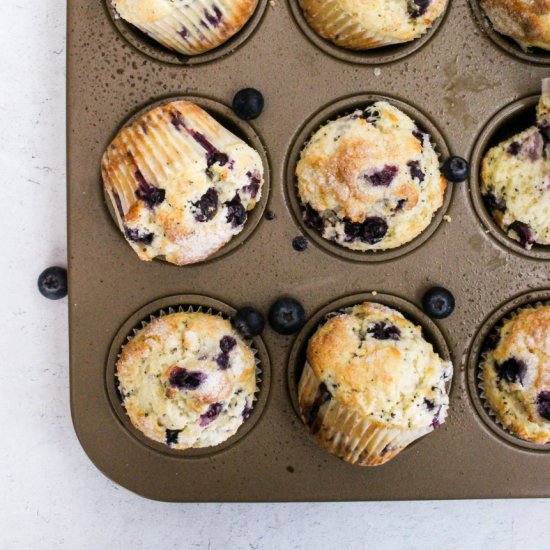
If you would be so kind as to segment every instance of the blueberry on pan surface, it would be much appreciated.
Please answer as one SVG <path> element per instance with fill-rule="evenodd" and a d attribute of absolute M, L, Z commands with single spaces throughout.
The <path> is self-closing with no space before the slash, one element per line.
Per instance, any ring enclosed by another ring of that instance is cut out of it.
<path fill-rule="evenodd" d="M 263 111 L 264 107 L 264 97 L 259 91 L 253 88 L 246 88 L 239 91 L 234 97 L 232 103 L 232 107 L 236 115 L 243 120 L 252 120 L 258 118 Z"/>
<path fill-rule="evenodd" d="M 268 314 L 268 318 L 270 325 L 274 331 L 282 335 L 292 335 L 299 331 L 304 325 L 306 321 L 306 315 L 303 307 L 296 299 L 285 297 L 277 300 L 273 303 Z"/>

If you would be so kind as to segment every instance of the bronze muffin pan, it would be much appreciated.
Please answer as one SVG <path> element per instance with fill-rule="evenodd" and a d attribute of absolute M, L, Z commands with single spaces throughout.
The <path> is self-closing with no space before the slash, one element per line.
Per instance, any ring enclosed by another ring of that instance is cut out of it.
<path fill-rule="evenodd" d="M 550 253 L 542 246 L 527 252 L 502 234 L 487 215 L 479 196 L 478 168 L 484 151 L 497 139 L 531 125 L 541 79 L 547 76 L 545 53 L 524 54 L 512 44 L 489 33 L 474 0 L 453 0 L 436 28 L 411 44 L 361 54 L 342 51 L 315 37 L 305 24 L 295 0 L 262 1 L 248 25 L 222 48 L 190 60 L 159 48 L 113 15 L 106 1 L 68 0 L 68 205 L 71 371 L 71 408 L 78 439 L 96 466 L 114 481 L 141 495 L 164 501 L 297 501 L 531 497 L 550 496 L 550 448 L 525 445 L 495 424 L 480 402 L 476 381 L 477 363 L 483 340 L 493 325 L 519 305 L 550 300 Z M 191 98 L 251 144 L 263 144 L 263 160 L 270 183 L 245 231 L 212 260 L 182 269 L 161 261 L 142 263 L 124 240 L 111 215 L 101 186 L 100 162 L 103 151 L 120 127 L 146 107 L 173 98 Z M 295 392 L 307 339 L 324 313 L 367 298 L 394 306 L 423 327 L 425 335 L 442 355 L 451 357 L 456 368 L 451 388 L 450 416 L 444 426 L 420 440 L 383 467 L 362 468 L 349 465 L 324 451 L 311 437 L 296 413 Z M 254 343 L 263 373 L 255 411 L 235 437 L 219 447 L 181 453 L 148 442 L 128 423 L 116 394 L 113 376 L 117 353 L 127 334 L 152 314 L 181 306 L 203 307 L 227 315 L 247 304 L 266 312 L 273 301 L 282 295 L 294 296 L 304 304 L 309 322 L 296 337 L 282 337 L 268 328 Z M 429 129 L 442 162 L 451 153 L 472 160 L 472 180 L 449 186 L 444 205 L 428 228 L 416 241 L 392 252 L 363 255 L 324 243 L 302 225 L 292 175 L 302 143 L 324 120 L 385 97 Z M 428 319 L 418 306 L 425 290 L 435 284 L 452 290 L 458 304 L 452 316 L 439 322 Z M 228 106 L 235 92 L 244 87 L 258 88 L 267 100 L 263 115 L 248 124 L 237 119 Z M 310 242 L 304 253 L 293 250 L 292 239 L 304 234 Z"/>

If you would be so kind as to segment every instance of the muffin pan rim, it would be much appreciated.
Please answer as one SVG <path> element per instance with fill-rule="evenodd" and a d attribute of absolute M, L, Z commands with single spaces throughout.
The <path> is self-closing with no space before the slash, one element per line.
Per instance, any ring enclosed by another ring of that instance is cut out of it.
<path fill-rule="evenodd" d="M 483 158 L 489 147 L 492 137 L 505 125 L 507 120 L 530 109 L 535 109 L 541 94 L 525 96 L 509 103 L 492 115 L 477 135 L 470 153 L 471 174 L 468 184 L 468 199 L 479 223 L 485 228 L 492 240 L 502 247 L 515 254 L 532 260 L 545 261 L 550 260 L 550 245 L 535 245 L 529 250 L 522 247 L 520 243 L 507 236 L 494 220 L 486 208 L 481 193 L 481 169 Z"/>
<path fill-rule="evenodd" d="M 341 47 L 318 35 L 308 24 L 298 0 L 286 0 L 294 22 L 299 31 L 319 50 L 338 60 L 353 64 L 367 66 L 376 66 L 396 63 L 405 59 L 420 50 L 435 37 L 444 24 L 450 9 L 451 0 L 447 0 L 444 11 L 427 30 L 424 34 L 410 41 L 391 45 L 384 47 L 358 51 Z M 384 53 L 379 52 L 384 49 Z"/>
<path fill-rule="evenodd" d="M 251 340 L 255 355 L 259 360 L 258 366 L 261 371 L 257 377 L 258 389 L 255 394 L 256 399 L 249 419 L 243 422 L 235 434 L 221 443 L 215 446 L 183 450 L 172 449 L 167 445 L 154 441 L 146 436 L 132 424 L 119 397 L 116 385 L 116 363 L 122 349 L 132 336 L 133 330 L 141 328 L 141 322 L 149 323 L 152 317 L 166 316 L 170 308 L 188 307 L 200 309 L 206 313 L 211 310 L 214 314 L 221 313 L 224 319 L 230 319 L 237 310 L 218 299 L 202 295 L 192 294 L 177 294 L 157 299 L 142 306 L 131 314 L 117 330 L 107 353 L 104 370 L 104 392 L 112 414 L 118 422 L 119 426 L 139 444 L 156 453 L 180 460 L 192 460 L 207 459 L 229 450 L 249 436 L 260 422 L 269 401 L 271 385 L 271 368 L 268 350 L 261 337 L 256 337 Z"/>
<path fill-rule="evenodd" d="M 548 288 L 539 288 L 518 294 L 501 303 L 486 316 L 477 329 L 466 350 L 466 368 L 467 390 L 470 402 L 475 410 L 478 421 L 485 431 L 500 441 L 522 452 L 540 454 L 547 454 L 550 450 L 550 443 L 542 445 L 526 441 L 515 435 L 500 424 L 496 418 L 489 413 L 489 404 L 484 402 L 480 395 L 481 390 L 479 386 L 479 367 L 484 342 L 492 330 L 516 311 L 530 305 L 550 303 L 550 287 Z"/>
<path fill-rule="evenodd" d="M 194 95 L 182 95 L 159 98 L 145 106 L 140 107 L 124 121 L 112 135 L 109 142 L 110 144 L 120 131 L 128 127 L 152 109 L 177 101 L 189 101 L 200 107 L 216 120 L 221 125 L 257 151 L 261 159 L 264 170 L 262 187 L 260 199 L 252 210 L 248 212 L 248 217 L 241 232 L 235 235 L 218 250 L 203 260 L 182 266 L 178 266 L 159 257 L 154 258 L 152 262 L 159 261 L 177 269 L 187 269 L 216 262 L 224 257 L 238 252 L 241 246 L 251 239 L 263 221 L 272 190 L 271 185 L 271 163 L 268 150 L 261 137 L 249 121 L 243 120 L 236 116 L 231 108 L 218 100 L 206 96 Z M 131 246 L 126 240 L 118 224 L 115 208 L 105 189 L 104 184 L 100 173 L 99 178 L 105 205 L 119 235 L 126 242 L 128 250 L 137 257 Z M 239 133 L 234 132 L 232 128 L 228 128 L 224 125 L 228 120 L 234 128 L 238 129 Z"/>
<path fill-rule="evenodd" d="M 290 145 L 287 149 L 283 163 L 283 171 L 285 202 L 298 229 L 319 248 L 330 255 L 346 261 L 364 264 L 395 261 L 414 252 L 429 241 L 440 231 L 446 215 L 452 204 L 455 184 L 447 181 L 442 205 L 433 215 L 429 225 L 412 240 L 392 249 L 372 251 L 362 251 L 352 250 L 324 238 L 316 231 L 306 226 L 302 216 L 303 210 L 298 193 L 295 171 L 300 158 L 301 152 L 314 133 L 329 122 L 378 101 L 386 101 L 405 113 L 429 133 L 431 142 L 441 163 L 452 154 L 445 135 L 431 119 L 421 110 L 402 99 L 395 96 L 371 92 L 372 93 L 354 94 L 334 99 L 332 102 L 316 109 L 296 130 L 290 141 Z"/>
<path fill-rule="evenodd" d="M 269 8 L 269 0 L 259 0 L 253 14 L 240 30 L 223 43 L 216 47 L 203 53 L 191 57 L 171 50 L 163 46 L 145 33 L 136 28 L 136 31 L 132 30 L 130 24 L 117 14 L 110 0 L 101 0 L 114 28 L 119 36 L 133 49 L 150 60 L 177 67 L 191 67 L 209 64 L 222 59 L 234 53 L 244 45 L 248 40 L 252 38 L 261 25 Z M 139 36 L 138 32 L 143 34 L 146 38 Z"/>

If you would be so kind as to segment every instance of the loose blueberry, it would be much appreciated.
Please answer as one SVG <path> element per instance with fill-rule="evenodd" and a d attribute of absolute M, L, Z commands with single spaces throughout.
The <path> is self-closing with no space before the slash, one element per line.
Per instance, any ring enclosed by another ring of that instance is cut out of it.
<path fill-rule="evenodd" d="M 373 338 L 380 340 L 400 340 L 401 332 L 399 328 L 393 325 L 389 325 L 384 322 L 378 322 L 371 328 L 367 330 L 367 333 L 372 334 Z"/>
<path fill-rule="evenodd" d="M 267 210 L 265 214 L 265 218 L 269 221 L 273 221 L 276 217 L 276 213 L 271 210 Z"/>
<path fill-rule="evenodd" d="M 539 415 L 546 420 L 550 421 L 550 391 L 544 391 L 539 393 L 537 397 L 537 410 Z"/>
<path fill-rule="evenodd" d="M 169 376 L 169 384 L 180 390 L 195 390 L 206 380 L 207 376 L 205 373 L 198 371 L 189 371 L 186 369 L 175 366 L 170 369 Z"/>
<path fill-rule="evenodd" d="M 165 438 L 166 444 L 171 445 L 176 444 L 178 443 L 179 433 L 183 430 L 174 430 L 166 429 L 165 434 Z"/>
<path fill-rule="evenodd" d="M 464 159 L 458 156 L 454 156 L 448 158 L 444 163 L 442 169 L 442 173 L 447 180 L 453 183 L 459 183 L 467 180 L 470 176 L 470 164 Z"/>
<path fill-rule="evenodd" d="M 238 117 L 244 120 L 253 120 L 260 116 L 264 108 L 264 97 L 259 91 L 253 88 L 246 88 L 241 90 L 234 96 L 232 106 L 235 113 Z"/>
<path fill-rule="evenodd" d="M 292 244 L 294 250 L 301 252 L 306 250 L 308 247 L 308 242 L 306 238 L 302 236 L 298 236 L 293 239 Z"/>
<path fill-rule="evenodd" d="M 223 407 L 221 403 L 215 403 L 210 405 L 210 406 L 206 413 L 200 416 L 200 420 L 199 424 L 201 427 L 205 427 L 217 419 L 221 412 Z"/>
<path fill-rule="evenodd" d="M 518 382 L 523 385 L 523 380 L 527 372 L 527 365 L 522 361 L 513 357 L 501 363 L 496 363 L 495 368 L 498 374 L 499 380 L 504 380 L 509 383 L 514 383 Z"/>
<path fill-rule="evenodd" d="M 304 326 L 306 319 L 305 311 L 301 304 L 296 300 L 291 298 L 280 298 L 271 307 L 268 316 L 269 322 L 274 331 L 283 335 L 291 335 L 296 333 Z"/>
<path fill-rule="evenodd" d="M 60 267 L 49 267 L 41 273 L 38 279 L 38 288 L 41 294 L 45 297 L 52 300 L 57 300 L 65 297 L 68 293 L 67 274 L 67 269 Z"/>
<path fill-rule="evenodd" d="M 262 333 L 265 327 L 265 318 L 258 310 L 252 307 L 245 307 L 239 310 L 238 310 L 232 321 L 233 325 L 239 333 L 246 338 L 250 339 L 259 335 Z"/>
<path fill-rule="evenodd" d="M 455 306 L 455 299 L 452 293 L 448 290 L 442 287 L 434 287 L 427 291 L 423 296 L 422 303 L 424 311 L 431 317 L 435 319 L 443 319 L 449 316 L 453 313 Z"/>

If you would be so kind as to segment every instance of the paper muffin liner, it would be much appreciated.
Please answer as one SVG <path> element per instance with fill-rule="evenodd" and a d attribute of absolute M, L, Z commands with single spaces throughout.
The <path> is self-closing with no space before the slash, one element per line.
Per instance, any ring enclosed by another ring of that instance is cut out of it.
<path fill-rule="evenodd" d="M 233 186 L 246 185 L 252 174 L 258 173 L 260 183 L 255 196 L 240 195 L 247 213 L 251 212 L 262 199 L 266 177 L 261 155 L 256 144 L 252 146 L 226 128 L 201 107 L 191 101 L 182 99 L 159 104 L 136 117 L 118 132 L 104 153 L 101 163 L 102 176 L 105 193 L 112 206 L 111 212 L 127 241 L 141 260 L 161 259 L 180 266 L 202 262 L 219 251 L 246 228 L 246 223 L 229 225 L 219 216 L 207 224 L 195 223 L 187 211 L 188 206 L 172 204 L 176 197 L 165 196 L 177 188 L 176 177 L 193 177 L 193 166 L 208 168 L 215 164 L 221 183 L 216 184 L 221 191 L 229 193 Z M 147 242 L 148 232 L 138 233 L 143 216 L 157 229 L 153 242 Z M 181 192 L 192 192 L 192 188 Z"/>
<path fill-rule="evenodd" d="M 528 439 L 522 437 L 503 424 L 498 414 L 491 405 L 485 391 L 485 383 L 482 370 L 481 365 L 487 358 L 489 351 L 484 351 L 480 356 L 477 366 L 477 375 L 476 373 L 478 396 L 480 401 L 484 409 L 492 421 L 501 429 L 506 433 L 519 440 L 532 444 L 537 445 L 536 443 Z M 507 315 L 502 317 L 490 330 L 485 339 L 494 331 L 498 329 L 508 322 L 514 319 L 521 310 L 530 309 L 536 309 L 542 306 L 550 306 L 550 301 L 539 301 L 519 306 Z M 541 447 L 549 446 L 547 442 L 546 444 L 537 444 Z"/>
<path fill-rule="evenodd" d="M 319 387 L 321 383 L 314 373 L 310 365 L 306 362 L 299 386 L 299 403 L 302 420 L 321 444 L 331 453 L 351 464 L 362 466 L 377 466 L 388 462 L 414 441 L 432 431 L 432 426 L 419 429 L 410 429 L 392 428 L 365 418 L 355 411 L 342 406 L 334 397 L 320 405 L 318 412 L 313 422 L 309 422 L 305 415 L 304 404 L 308 403 L 308 409 L 318 398 Z"/>
<path fill-rule="evenodd" d="M 230 317 L 218 311 L 200 306 L 187 305 L 187 306 L 168 307 L 150 315 L 146 320 L 142 320 L 126 337 L 125 341 L 116 357 L 115 370 L 115 389 L 121 405 L 127 415 L 119 385 L 117 364 L 124 348 L 139 332 L 148 326 L 151 322 L 171 314 L 180 313 L 203 313 L 211 315 L 215 315 L 223 319 L 230 321 Z M 252 413 L 254 409 L 254 404 L 258 399 L 259 392 L 261 391 L 262 375 L 261 363 L 258 352 L 252 340 L 246 339 L 241 336 L 246 345 L 251 349 L 254 355 L 256 387 L 250 407 Z M 233 433 L 228 433 L 226 438 L 215 445 L 216 446 L 220 445 L 235 435 L 242 426 L 249 418 L 243 420 L 237 429 Z M 194 446 L 183 449 L 173 449 L 182 452 L 191 449 L 207 448 L 209 446 Z M 140 431 L 145 438 L 150 439 L 150 438 L 132 423 L 135 429 Z M 160 442 L 152 439 L 150 440 L 160 444 Z M 173 447 L 165 444 L 169 448 Z"/>
<path fill-rule="evenodd" d="M 240 30 L 250 18 L 257 6 L 258 0 L 219 0 L 215 3 L 204 0 L 191 0 L 178 7 L 173 7 L 169 14 L 157 20 L 148 22 L 140 21 L 136 19 L 129 22 L 167 48 L 188 56 L 194 56 L 216 48 L 225 42 Z"/>
<path fill-rule="evenodd" d="M 146 191 L 152 187 L 161 187 L 194 158 L 202 160 L 206 150 L 190 132 L 198 135 L 215 150 L 228 149 L 240 140 L 199 107 L 193 104 L 193 108 L 189 108 L 187 121 L 192 120 L 192 126 L 186 131 L 180 131 L 175 127 L 172 113 L 168 108 L 171 103 L 152 108 L 119 132 L 107 149 L 102 159 L 102 173 L 106 191 L 112 202 L 119 224 L 124 232 L 123 218 L 138 200 L 136 194 L 137 190 Z M 172 103 L 190 103 L 183 101 L 176 101 Z"/>
<path fill-rule="evenodd" d="M 409 37 L 397 38 L 390 38 L 386 36 L 370 32 L 362 25 L 354 20 L 345 12 L 337 7 L 334 2 L 325 2 L 322 9 L 316 9 L 313 17 L 307 8 L 307 1 L 299 0 L 306 20 L 313 30 L 322 37 L 331 41 L 341 47 L 352 50 L 368 50 L 412 41 L 421 37 L 429 30 L 435 19 L 421 31 L 416 33 Z"/>

